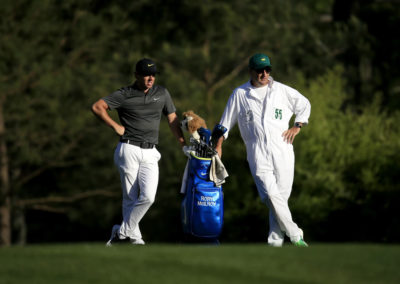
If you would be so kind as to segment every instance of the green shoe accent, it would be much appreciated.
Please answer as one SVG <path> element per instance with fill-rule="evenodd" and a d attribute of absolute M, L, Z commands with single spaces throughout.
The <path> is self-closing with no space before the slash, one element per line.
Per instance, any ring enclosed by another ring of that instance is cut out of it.
<path fill-rule="evenodd" d="M 298 241 L 293 243 L 295 246 L 300 247 L 308 247 L 308 244 L 302 239 L 301 239 Z"/>

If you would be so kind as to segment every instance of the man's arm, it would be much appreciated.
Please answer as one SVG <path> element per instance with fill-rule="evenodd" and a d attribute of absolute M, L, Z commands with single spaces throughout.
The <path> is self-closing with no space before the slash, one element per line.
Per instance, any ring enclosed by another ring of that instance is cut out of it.
<path fill-rule="evenodd" d="M 179 143 L 180 143 L 182 147 L 186 145 L 183 133 L 180 127 L 180 123 L 178 117 L 175 112 L 168 114 L 167 117 L 169 126 L 172 132 L 177 139 Z"/>
<path fill-rule="evenodd" d="M 292 110 L 295 115 L 295 126 L 283 132 L 282 136 L 286 142 L 292 144 L 296 136 L 300 133 L 301 127 L 308 124 L 308 120 L 310 115 L 311 110 L 311 106 L 309 100 L 301 94 L 295 89 L 289 88 L 287 93 L 289 97 L 289 101 L 291 102 L 291 106 Z"/>
<path fill-rule="evenodd" d="M 109 115 L 107 111 L 109 108 L 106 102 L 102 99 L 100 99 L 92 105 L 92 112 L 100 119 L 109 126 L 120 136 L 124 135 L 125 128 L 121 125 L 114 121 Z"/>
<path fill-rule="evenodd" d="M 225 140 L 224 136 L 222 136 L 218 139 L 215 149 L 217 151 L 220 158 L 222 157 L 222 145 L 224 140 Z"/>
<path fill-rule="evenodd" d="M 222 157 L 222 145 L 225 139 L 227 139 L 230 131 L 234 126 L 237 123 L 239 110 L 238 93 L 236 89 L 230 96 L 226 105 L 224 111 L 220 120 L 219 124 L 222 125 L 227 128 L 227 130 L 224 135 L 219 138 L 216 144 L 215 149 L 217 151 L 220 158 Z"/>

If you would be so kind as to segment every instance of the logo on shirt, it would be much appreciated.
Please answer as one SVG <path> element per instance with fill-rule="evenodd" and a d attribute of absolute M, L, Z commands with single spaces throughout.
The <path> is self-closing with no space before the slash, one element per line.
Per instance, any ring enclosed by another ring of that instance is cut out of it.
<path fill-rule="evenodd" d="M 254 121 L 254 116 L 252 110 L 246 110 L 244 114 L 244 119 L 246 123 L 249 123 Z"/>
<path fill-rule="evenodd" d="M 157 101 L 161 98 L 159 97 L 155 98 L 153 98 L 153 101 Z"/>
<path fill-rule="evenodd" d="M 155 64 L 147 64 L 148 67 L 151 67 Z"/>

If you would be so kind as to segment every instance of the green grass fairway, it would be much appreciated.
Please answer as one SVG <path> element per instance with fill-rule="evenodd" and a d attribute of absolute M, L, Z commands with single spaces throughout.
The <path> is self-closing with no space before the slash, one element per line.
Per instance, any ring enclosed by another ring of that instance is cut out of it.
<path fill-rule="evenodd" d="M 225 244 L 218 246 L 192 245 L 154 244 L 143 246 L 122 244 L 107 248 L 102 244 L 89 244 L 30 245 L 25 247 L 0 248 L 0 284 L 9 284 L 64 283 L 68 284 L 83 283 L 135 283 L 139 284 L 154 283 L 160 284 L 173 283 L 201 284 L 214 283 L 325 283 L 400 283 L 400 245 L 348 244 L 313 244 L 308 248 L 299 248 L 287 245 L 282 248 L 273 248 L 263 244 Z"/>

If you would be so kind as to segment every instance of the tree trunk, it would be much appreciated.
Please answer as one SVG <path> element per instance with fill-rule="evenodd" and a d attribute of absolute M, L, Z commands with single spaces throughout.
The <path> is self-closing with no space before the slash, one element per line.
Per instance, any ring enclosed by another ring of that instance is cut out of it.
<path fill-rule="evenodd" d="M 0 187 L 0 246 L 11 246 L 11 208 L 10 191 L 9 170 L 7 150 L 5 135 L 5 125 L 3 113 L 3 102 L 4 101 L 0 100 Z"/>

